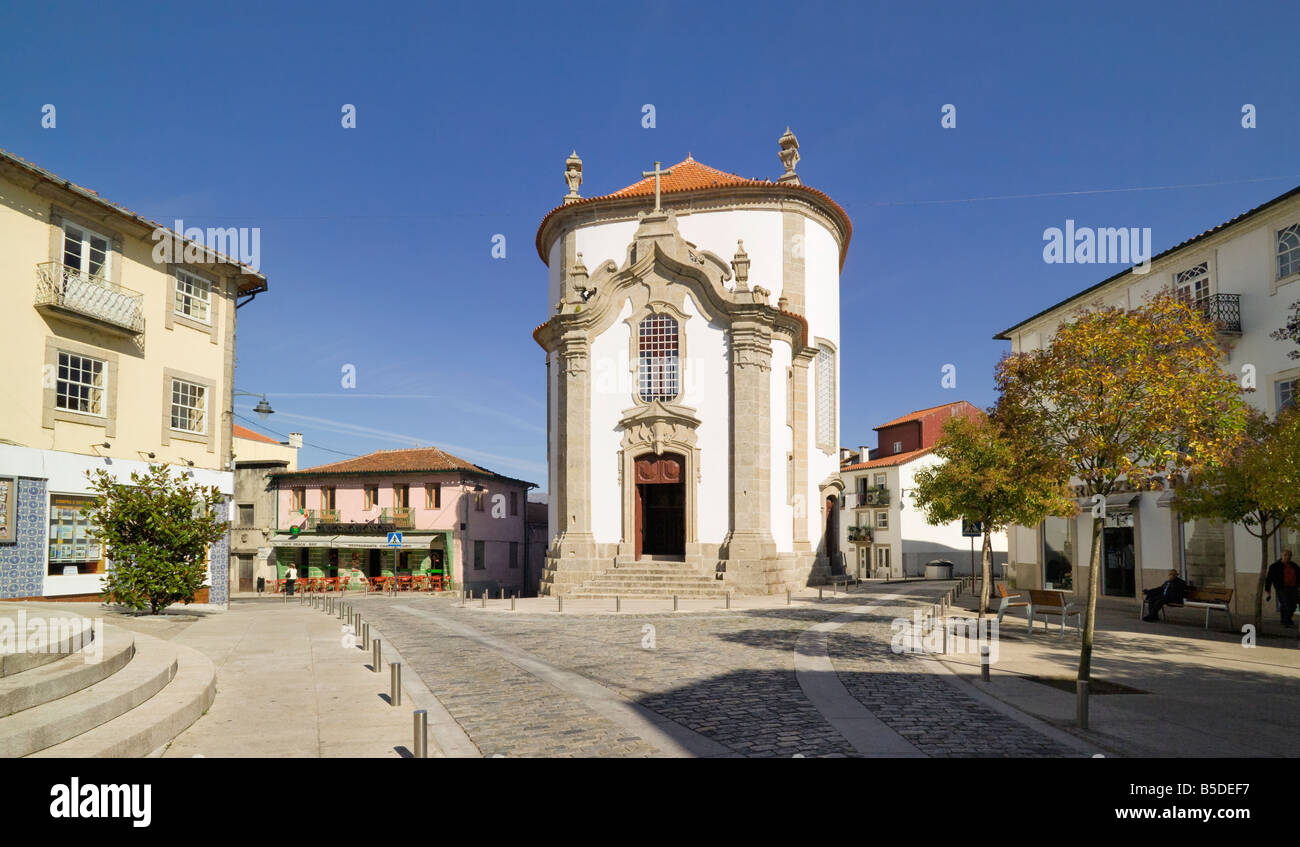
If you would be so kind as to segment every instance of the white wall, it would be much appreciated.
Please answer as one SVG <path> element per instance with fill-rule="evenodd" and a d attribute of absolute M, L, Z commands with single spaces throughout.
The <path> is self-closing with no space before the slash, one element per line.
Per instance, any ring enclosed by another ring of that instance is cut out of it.
<path fill-rule="evenodd" d="M 634 406 L 633 392 L 635 388 L 630 369 L 630 328 L 625 321 L 632 313 L 631 299 L 625 299 L 617 318 L 609 328 L 592 342 L 589 355 L 591 394 L 591 435 L 590 439 L 591 505 L 592 532 L 597 543 L 618 543 L 622 536 L 622 498 L 619 485 L 618 453 L 621 440 L 618 424 L 625 410 Z"/>
<path fill-rule="evenodd" d="M 696 410 L 701 422 L 697 435 L 701 456 L 701 473 L 697 499 L 698 515 L 698 541 L 708 544 L 721 544 L 728 530 L 729 452 L 730 412 L 729 351 L 724 327 L 707 323 L 692 294 L 685 299 L 685 311 L 690 317 L 686 322 L 686 368 L 695 374 L 688 378 L 683 372 L 684 390 L 681 403 Z"/>
<path fill-rule="evenodd" d="M 684 239 L 730 263 L 736 252 L 738 239 L 743 239 L 745 251 L 751 261 L 748 285 L 762 287 L 771 291 L 774 306 L 782 288 L 782 251 L 783 217 L 781 212 L 753 210 L 700 213 L 678 216 L 678 229 Z M 734 278 L 727 286 L 734 289 Z"/>

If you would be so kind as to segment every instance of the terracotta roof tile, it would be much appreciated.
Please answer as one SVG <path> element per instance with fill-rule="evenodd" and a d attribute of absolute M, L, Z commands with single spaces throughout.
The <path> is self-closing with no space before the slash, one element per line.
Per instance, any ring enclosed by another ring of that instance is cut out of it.
<path fill-rule="evenodd" d="M 921 449 L 879 458 L 865 462 L 842 466 L 841 472 L 848 471 L 863 470 L 895 466 L 909 462 L 933 451 L 934 447 L 927 447 Z"/>
<path fill-rule="evenodd" d="M 730 187 L 750 187 L 810 194 L 843 225 L 844 239 L 840 255 L 840 264 L 842 268 L 852 234 L 852 222 L 844 209 L 824 192 L 801 184 L 780 183 L 767 179 L 749 179 L 697 162 L 689 153 L 686 159 L 668 168 L 673 174 L 661 177 L 661 194 L 666 197 L 678 194 Z M 536 245 L 539 256 L 545 264 L 549 262 L 542 237 L 551 219 L 565 210 L 586 205 L 634 197 L 653 197 L 655 180 L 652 176 L 644 178 L 613 193 L 585 198 L 556 206 L 542 219 L 537 232 Z"/>
<path fill-rule="evenodd" d="M 426 472 L 458 472 L 524 483 L 530 487 L 534 484 L 507 477 L 450 454 L 435 446 L 378 451 L 357 457 L 295 471 L 281 473 L 273 475 L 279 477 L 309 477 L 313 476 Z"/>
<path fill-rule="evenodd" d="M 273 444 L 281 446 L 281 442 L 235 423 L 233 426 L 233 433 L 234 437 Z"/>
<path fill-rule="evenodd" d="M 877 430 L 887 427 L 920 419 L 938 410 L 949 407 L 968 405 L 967 401 L 957 401 L 949 403 L 914 411 L 906 415 L 873 428 Z"/>

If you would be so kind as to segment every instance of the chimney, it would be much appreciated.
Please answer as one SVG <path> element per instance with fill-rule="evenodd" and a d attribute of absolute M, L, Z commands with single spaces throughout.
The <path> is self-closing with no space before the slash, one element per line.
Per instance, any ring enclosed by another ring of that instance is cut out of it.
<path fill-rule="evenodd" d="M 300 432 L 289 432 L 289 446 L 296 449 L 302 448 L 303 444 L 303 434 Z"/>
<path fill-rule="evenodd" d="M 859 448 L 859 462 L 867 462 L 869 459 L 869 447 L 862 445 Z"/>

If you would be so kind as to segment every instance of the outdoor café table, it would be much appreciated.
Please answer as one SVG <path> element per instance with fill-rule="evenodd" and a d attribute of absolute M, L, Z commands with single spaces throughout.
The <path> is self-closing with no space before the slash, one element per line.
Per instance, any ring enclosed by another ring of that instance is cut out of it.
<path fill-rule="evenodd" d="M 411 589 L 412 577 L 408 575 L 397 576 L 398 582 L 398 589 L 399 591 Z"/>

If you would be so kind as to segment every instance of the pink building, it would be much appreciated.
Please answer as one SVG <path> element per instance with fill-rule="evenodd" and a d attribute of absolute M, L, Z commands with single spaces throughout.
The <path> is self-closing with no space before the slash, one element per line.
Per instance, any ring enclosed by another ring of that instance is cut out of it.
<path fill-rule="evenodd" d="M 535 484 L 497 474 L 433 447 L 380 451 L 360 457 L 296 471 L 272 473 L 277 519 L 270 543 L 280 578 L 294 564 L 300 577 L 373 576 L 442 573 L 460 589 L 534 593 L 540 576 L 527 563 L 533 556 L 526 531 L 527 493 Z M 394 533 L 400 533 L 400 546 L 393 548 Z"/>

